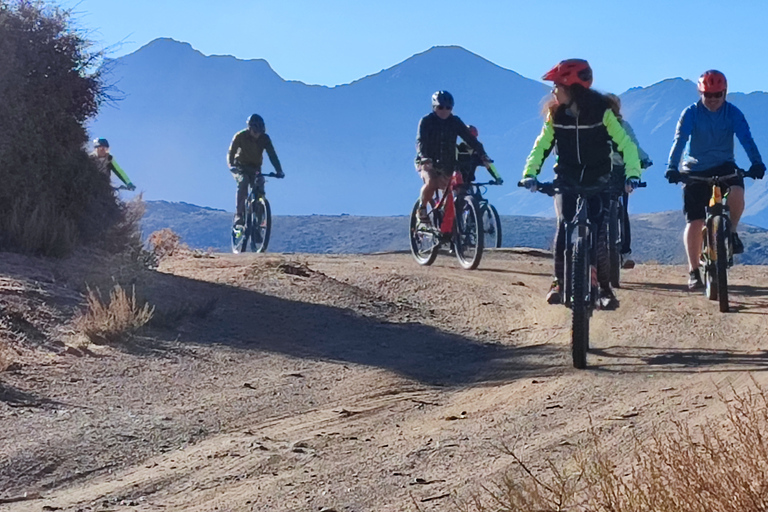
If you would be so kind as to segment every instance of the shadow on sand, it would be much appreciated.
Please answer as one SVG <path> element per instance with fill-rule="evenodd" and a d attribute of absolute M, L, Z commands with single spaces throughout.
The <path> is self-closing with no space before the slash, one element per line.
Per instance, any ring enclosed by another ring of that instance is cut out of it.
<path fill-rule="evenodd" d="M 701 349 L 697 348 L 671 350 L 654 347 L 635 347 L 613 346 L 602 349 L 594 349 L 590 351 L 591 355 L 604 358 L 610 360 L 599 364 L 591 364 L 590 368 L 598 371 L 643 372 L 653 373 L 668 372 L 686 373 L 744 371 L 758 372 L 768 370 L 768 351 L 752 352 L 732 350 Z"/>

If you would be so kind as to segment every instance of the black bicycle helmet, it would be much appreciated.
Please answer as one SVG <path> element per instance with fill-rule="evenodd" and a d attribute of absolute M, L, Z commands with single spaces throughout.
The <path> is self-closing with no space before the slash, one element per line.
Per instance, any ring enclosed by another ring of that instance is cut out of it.
<path fill-rule="evenodd" d="M 432 108 L 439 106 L 446 107 L 450 109 L 454 108 L 454 99 L 450 92 L 441 90 L 436 92 L 432 95 Z"/>
<path fill-rule="evenodd" d="M 260 115 L 256 114 L 252 114 L 247 120 L 247 124 L 250 129 L 252 129 L 258 133 L 265 133 L 265 124 L 263 119 Z"/>
<path fill-rule="evenodd" d="M 93 141 L 94 148 L 105 147 L 105 148 L 109 148 L 110 146 L 108 140 L 105 138 L 98 138 Z"/>

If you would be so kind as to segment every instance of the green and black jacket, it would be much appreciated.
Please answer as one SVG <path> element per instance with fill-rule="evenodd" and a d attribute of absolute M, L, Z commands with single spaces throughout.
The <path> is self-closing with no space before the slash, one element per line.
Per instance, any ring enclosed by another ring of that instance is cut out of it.
<path fill-rule="evenodd" d="M 613 147 L 614 143 L 623 157 L 625 164 L 625 178 L 640 178 L 641 170 L 637 147 L 607 104 L 605 108 L 592 109 L 594 113 L 581 113 L 575 114 L 565 105 L 559 105 L 553 114 L 549 114 L 528 158 L 523 175 L 524 178 L 535 177 L 539 174 L 544 161 L 554 148 L 558 156 L 553 170 L 560 177 L 566 178 L 570 181 L 589 186 L 603 179 L 611 172 Z"/>

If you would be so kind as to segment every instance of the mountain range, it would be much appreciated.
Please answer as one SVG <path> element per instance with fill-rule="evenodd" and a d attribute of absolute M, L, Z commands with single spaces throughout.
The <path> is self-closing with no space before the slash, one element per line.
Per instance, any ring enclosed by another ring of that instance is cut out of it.
<path fill-rule="evenodd" d="M 329 87 L 284 80 L 263 60 L 240 60 L 231 56 L 204 56 L 188 43 L 159 38 L 131 54 L 106 62 L 105 71 L 117 101 L 105 106 L 90 127 L 92 135 L 109 138 L 114 156 L 149 200 L 182 201 L 231 211 L 234 206 L 234 183 L 227 169 L 226 154 L 232 136 L 244 126 L 249 113 L 262 114 L 287 176 L 284 181 L 270 181 L 267 189 L 276 215 L 344 214 L 375 216 L 408 214 L 421 183 L 413 168 L 417 120 L 430 111 L 430 94 L 444 88 L 456 96 L 455 114 L 479 128 L 480 138 L 506 180 L 505 187 L 495 187 L 487 193 L 502 215 L 553 215 L 551 201 L 540 194 L 529 194 L 515 186 L 531 147 L 542 126 L 541 107 L 550 87 L 499 66 L 460 47 L 434 47 L 392 67 L 349 84 Z M 621 94 L 623 115 L 632 124 L 640 142 L 656 164 L 644 174 L 650 188 L 636 192 L 630 203 L 631 212 L 643 213 L 680 209 L 682 191 L 662 178 L 677 119 L 682 110 L 697 99 L 695 83 L 675 77 L 644 88 L 633 88 Z M 768 93 L 732 94 L 727 98 L 746 113 L 758 146 L 768 153 Z M 744 220 L 768 228 L 768 192 L 765 181 L 748 185 L 748 207 Z M 542 179 L 551 178 L 551 157 L 543 169 Z M 745 167 L 750 164 L 739 147 L 736 160 Z"/>

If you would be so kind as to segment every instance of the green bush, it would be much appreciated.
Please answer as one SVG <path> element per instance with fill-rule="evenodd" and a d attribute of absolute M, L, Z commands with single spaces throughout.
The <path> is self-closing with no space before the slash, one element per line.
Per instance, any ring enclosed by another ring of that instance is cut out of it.
<path fill-rule="evenodd" d="M 77 243 L 92 243 L 120 219 L 120 211 L 108 179 L 99 173 L 88 157 L 86 150 L 88 138 L 84 123 L 96 114 L 100 104 L 105 98 L 105 89 L 98 66 L 102 59 L 101 53 L 92 50 L 89 41 L 71 25 L 70 13 L 38 1 L 0 0 L 0 99 L 0 214 L 0 249 L 56 256 L 66 255 Z"/>

